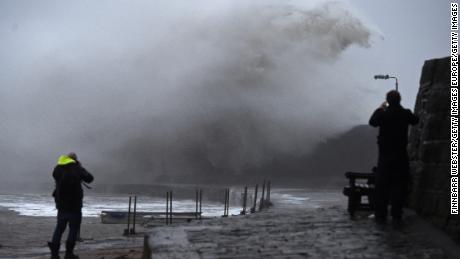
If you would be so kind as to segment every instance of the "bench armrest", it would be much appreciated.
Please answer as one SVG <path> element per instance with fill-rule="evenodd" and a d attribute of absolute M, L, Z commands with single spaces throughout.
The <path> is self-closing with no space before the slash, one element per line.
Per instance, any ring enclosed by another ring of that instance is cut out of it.
<path fill-rule="evenodd" d="M 375 178 L 375 174 L 373 173 L 355 172 L 346 172 L 345 175 L 345 177 L 351 179 L 351 178 L 356 179 L 366 179 Z"/>
<path fill-rule="evenodd" d="M 349 180 L 349 185 L 352 187 L 354 187 L 357 179 L 367 179 L 368 184 L 373 184 L 374 182 L 375 177 L 375 173 L 371 173 L 355 172 L 346 172 L 345 175 Z"/>

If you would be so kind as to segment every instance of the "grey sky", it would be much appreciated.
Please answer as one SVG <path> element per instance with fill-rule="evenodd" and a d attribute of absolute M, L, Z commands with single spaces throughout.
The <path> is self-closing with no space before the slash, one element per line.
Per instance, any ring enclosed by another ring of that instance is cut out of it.
<path fill-rule="evenodd" d="M 359 124 L 366 124 L 370 114 L 383 100 L 384 94 L 393 87 L 393 81 L 374 81 L 373 74 L 387 73 L 399 76 L 404 105 L 413 109 L 423 60 L 449 55 L 449 1 L 378 1 L 352 0 L 338 4 L 325 1 L 126 1 L 35 1 L 1 0 L 0 5 L 0 114 L 2 121 L 0 128 L 1 175 L 47 177 L 58 155 L 73 150 L 94 169 L 112 166 L 108 171 L 133 170 L 158 172 L 165 162 L 172 172 L 190 168 L 191 153 L 201 153 L 214 166 L 236 172 L 252 163 L 262 163 L 278 153 L 300 154 L 308 152 L 316 143 Z"/>
<path fill-rule="evenodd" d="M 372 48 L 367 53 L 363 53 L 361 57 L 364 64 L 370 64 L 363 67 L 363 72 L 370 74 L 369 79 L 374 74 L 387 73 L 397 75 L 400 81 L 400 90 L 403 97 L 403 104 L 407 107 L 413 109 L 417 92 L 421 69 L 424 61 L 428 59 L 444 57 L 450 55 L 450 1 L 444 0 L 396 1 L 398 0 L 381 1 L 349 0 L 357 8 L 363 16 L 377 26 L 384 37 L 384 41 L 376 41 Z M 380 92 L 383 96 L 387 88 L 385 84 L 391 85 L 395 81 L 377 81 L 372 80 L 368 82 L 378 88 L 383 88 Z"/>

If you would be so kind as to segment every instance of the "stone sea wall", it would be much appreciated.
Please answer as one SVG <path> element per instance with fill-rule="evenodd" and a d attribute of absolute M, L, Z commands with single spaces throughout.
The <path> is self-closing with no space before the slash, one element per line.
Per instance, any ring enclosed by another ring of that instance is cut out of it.
<path fill-rule="evenodd" d="M 460 217 L 450 215 L 450 110 L 450 56 L 445 58 L 435 59 L 425 61 L 422 71 L 419 90 L 414 111 L 420 118 L 420 123 L 410 129 L 409 153 L 411 162 L 412 190 L 410 197 L 410 204 L 418 213 L 457 238 L 460 238 Z"/>

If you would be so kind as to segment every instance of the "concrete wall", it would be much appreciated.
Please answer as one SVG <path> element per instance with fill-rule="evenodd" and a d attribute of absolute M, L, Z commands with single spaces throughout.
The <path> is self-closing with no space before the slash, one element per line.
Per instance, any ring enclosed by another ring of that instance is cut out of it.
<path fill-rule="evenodd" d="M 427 60 L 423 67 L 420 82 L 420 86 L 414 111 L 420 118 L 420 123 L 410 129 L 409 154 L 411 161 L 412 187 L 412 191 L 410 199 L 410 204 L 418 213 L 456 237 L 459 237 L 460 222 L 459 217 L 450 216 L 450 103 L 450 56 L 446 58 Z"/>

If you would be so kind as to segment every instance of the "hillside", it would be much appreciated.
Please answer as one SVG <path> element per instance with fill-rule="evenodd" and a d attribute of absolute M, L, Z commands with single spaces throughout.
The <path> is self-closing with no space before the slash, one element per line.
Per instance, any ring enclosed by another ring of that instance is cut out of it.
<path fill-rule="evenodd" d="M 334 137 L 326 140 L 318 145 L 307 155 L 296 156 L 281 154 L 278 155 L 270 162 L 257 167 L 246 168 L 243 172 L 237 174 L 229 172 L 223 172 L 215 168 L 209 167 L 201 173 L 186 175 L 182 175 L 178 177 L 163 175 L 155 179 L 159 182 L 170 182 L 216 184 L 226 185 L 233 184 L 250 184 L 260 182 L 264 179 L 270 179 L 278 185 L 293 186 L 322 187 L 332 187 L 344 185 L 345 180 L 343 176 L 345 171 L 368 171 L 375 165 L 377 158 L 377 151 L 376 140 L 377 130 L 365 125 L 360 125 Z"/>

